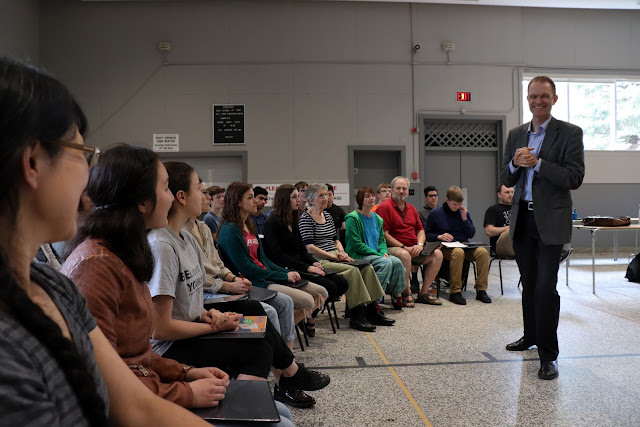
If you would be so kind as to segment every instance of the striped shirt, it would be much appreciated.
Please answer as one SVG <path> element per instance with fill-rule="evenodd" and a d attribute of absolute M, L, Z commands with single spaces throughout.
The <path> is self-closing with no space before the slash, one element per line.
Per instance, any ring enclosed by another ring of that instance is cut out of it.
<path fill-rule="evenodd" d="M 84 417 L 74 392 L 61 369 L 46 347 L 32 334 L 4 310 L 0 310 L 0 391 L 0 420 L 2 425 L 29 426 L 88 426 L 87 421 Z M 86 381 L 94 381 L 99 394 L 103 399 L 108 413 L 108 398 L 106 389 L 96 363 L 91 342 L 88 333 L 96 328 L 96 322 L 88 310 L 86 301 L 74 284 L 70 280 L 47 265 L 33 263 L 31 267 L 31 278 L 49 294 L 65 319 L 74 342 L 82 356 L 86 359 L 90 374 Z"/>
<path fill-rule="evenodd" d="M 303 213 L 299 221 L 299 231 L 304 245 L 313 244 L 320 249 L 326 251 L 331 251 L 338 250 L 334 242 L 338 239 L 335 226 L 330 214 L 323 210 L 323 214 L 325 218 L 325 224 L 318 224 L 307 212 Z"/>

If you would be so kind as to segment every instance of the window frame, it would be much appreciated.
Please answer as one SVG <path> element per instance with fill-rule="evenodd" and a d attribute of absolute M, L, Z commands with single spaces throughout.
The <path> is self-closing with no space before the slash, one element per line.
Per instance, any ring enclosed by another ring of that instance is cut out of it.
<path fill-rule="evenodd" d="M 588 83 L 613 84 L 611 104 L 613 108 L 611 115 L 613 139 L 608 140 L 610 144 L 618 144 L 618 129 L 617 125 L 618 119 L 618 83 L 623 82 L 630 82 L 640 84 L 640 75 L 581 74 L 577 73 L 566 74 L 562 73 L 536 72 L 527 71 L 521 74 L 521 81 L 520 90 L 522 91 L 521 98 L 520 124 L 528 123 L 530 119 L 530 114 L 528 106 L 526 84 L 533 78 L 539 75 L 546 75 L 553 79 L 556 84 L 561 83 Z M 629 149 L 625 150 L 619 149 L 585 149 L 586 152 L 593 152 L 597 153 L 614 152 L 629 153 L 640 152 L 640 147 L 634 150 Z M 571 117 L 570 92 L 566 93 L 569 120 Z M 525 115 L 529 120 L 525 121 Z"/>

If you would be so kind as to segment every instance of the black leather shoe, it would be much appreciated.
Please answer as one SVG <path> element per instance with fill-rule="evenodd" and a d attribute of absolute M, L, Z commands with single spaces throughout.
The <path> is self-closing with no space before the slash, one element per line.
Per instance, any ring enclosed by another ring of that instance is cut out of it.
<path fill-rule="evenodd" d="M 290 389 L 298 389 L 308 391 L 312 391 L 319 390 L 327 386 L 330 382 L 330 377 L 317 371 L 311 370 L 307 370 L 303 363 L 298 362 L 298 371 L 292 377 L 288 377 L 281 376 L 279 384 L 282 388 Z"/>
<path fill-rule="evenodd" d="M 514 342 L 510 343 L 506 345 L 506 350 L 511 351 L 523 351 L 528 349 L 534 345 L 533 343 L 526 342 L 524 337 L 521 337 L 520 339 Z"/>
<path fill-rule="evenodd" d="M 350 318 L 350 328 L 355 329 L 366 332 L 374 332 L 376 329 L 376 327 L 363 318 L 352 318 L 354 317 Z"/>
<path fill-rule="evenodd" d="M 486 291 L 477 291 L 476 301 L 477 300 L 478 300 L 484 303 L 491 303 L 492 301 L 490 297 L 488 295 Z"/>
<path fill-rule="evenodd" d="M 466 300 L 462 296 L 460 292 L 456 293 L 450 294 L 449 301 L 459 305 L 466 305 Z"/>
<path fill-rule="evenodd" d="M 301 321 L 299 326 L 303 328 L 305 328 L 306 335 L 311 338 L 315 337 L 316 327 L 315 328 L 315 323 L 313 324 L 307 322 Z"/>
<path fill-rule="evenodd" d="M 541 366 L 538 372 L 538 378 L 545 380 L 551 380 L 557 378 L 559 374 L 557 365 L 557 361 L 541 361 Z"/>
<path fill-rule="evenodd" d="M 370 323 L 374 325 L 383 326 L 393 326 L 395 322 L 396 321 L 385 316 L 380 312 L 374 314 L 370 314 L 366 316 L 366 320 Z"/>
<path fill-rule="evenodd" d="M 307 408 L 311 407 L 316 404 L 316 400 L 301 390 L 283 388 L 276 384 L 274 388 L 274 399 L 278 401 L 293 407 L 300 408 Z"/>

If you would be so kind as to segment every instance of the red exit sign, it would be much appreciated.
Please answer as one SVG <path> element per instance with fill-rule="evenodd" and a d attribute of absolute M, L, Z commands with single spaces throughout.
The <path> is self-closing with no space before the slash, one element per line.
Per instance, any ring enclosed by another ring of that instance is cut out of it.
<path fill-rule="evenodd" d="M 471 92 L 457 92 L 457 101 L 470 101 L 471 96 Z"/>

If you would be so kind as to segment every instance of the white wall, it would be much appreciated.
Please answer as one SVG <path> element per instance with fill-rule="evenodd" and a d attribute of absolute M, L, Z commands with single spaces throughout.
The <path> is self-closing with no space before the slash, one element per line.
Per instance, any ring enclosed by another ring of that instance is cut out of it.
<path fill-rule="evenodd" d="M 506 115 L 508 128 L 520 124 L 519 73 L 525 69 L 602 70 L 640 74 L 640 13 L 631 11 L 603 11 L 465 6 L 364 3 L 345 3 L 253 0 L 204 2 L 111 2 L 47 1 L 40 6 L 40 60 L 72 88 L 87 111 L 94 132 L 90 142 L 102 146 L 122 140 L 150 146 L 152 133 L 179 133 L 182 151 L 235 150 L 239 147 L 211 147 L 211 103 L 246 103 L 249 181 L 290 182 L 299 180 L 348 181 L 348 145 L 404 145 L 411 154 L 419 141 L 411 132 L 417 112 L 460 112 L 461 105 L 455 99 L 455 91 L 472 91 L 472 102 L 464 104 L 468 114 Z M 639 152 L 615 156 L 615 161 L 601 161 L 602 154 L 587 153 L 587 183 L 610 182 L 640 183 Z M 159 40 L 172 40 L 175 49 L 167 56 L 168 66 L 162 66 L 162 57 L 154 48 Z M 439 46 L 444 41 L 456 42 L 449 65 Z M 408 158 L 407 175 L 414 170 L 414 158 Z M 421 49 L 413 56 L 411 46 L 421 44 Z"/>
<path fill-rule="evenodd" d="M 38 59 L 38 0 L 0 0 L 0 55 L 6 55 L 37 63 Z"/>

